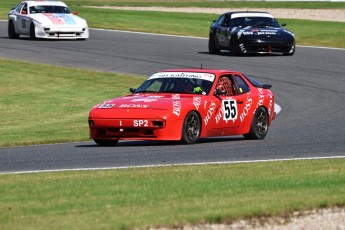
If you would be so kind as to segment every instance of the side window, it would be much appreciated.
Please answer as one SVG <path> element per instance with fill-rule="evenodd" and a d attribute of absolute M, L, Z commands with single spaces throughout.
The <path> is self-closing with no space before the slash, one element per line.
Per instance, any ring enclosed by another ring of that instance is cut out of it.
<path fill-rule="evenodd" d="M 244 81 L 242 77 L 236 75 L 235 77 L 234 75 L 234 79 L 237 85 L 238 91 L 239 94 L 243 94 L 249 92 L 250 90 L 250 89 L 246 82 Z"/>
<path fill-rule="evenodd" d="M 227 75 L 223 76 L 221 76 L 218 80 L 217 84 L 216 89 L 223 91 L 225 91 L 224 97 L 225 96 L 232 96 L 236 94 L 233 89 L 234 89 L 233 86 L 234 86 L 232 80 L 231 81 L 231 76 Z"/>
<path fill-rule="evenodd" d="M 35 14 L 37 11 L 35 6 L 32 6 L 28 9 L 30 9 L 30 14 Z"/>
<path fill-rule="evenodd" d="M 218 25 L 222 25 L 224 20 L 225 15 L 223 15 L 219 17 L 218 22 L 217 20 Z"/>
<path fill-rule="evenodd" d="M 28 13 L 27 10 L 27 4 L 24 4 L 24 5 L 21 12 L 23 14 L 27 14 Z"/>
<path fill-rule="evenodd" d="M 20 12 L 23 6 L 23 3 L 22 3 L 18 5 L 15 10 L 17 13 L 21 13 Z"/>
<path fill-rule="evenodd" d="M 221 21 L 221 26 L 228 27 L 230 22 L 229 17 L 229 15 L 224 15 L 224 16 Z"/>

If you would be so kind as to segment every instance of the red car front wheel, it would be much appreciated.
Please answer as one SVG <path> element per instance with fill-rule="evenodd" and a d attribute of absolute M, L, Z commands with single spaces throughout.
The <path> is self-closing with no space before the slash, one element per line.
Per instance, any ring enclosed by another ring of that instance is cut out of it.
<path fill-rule="evenodd" d="M 201 121 L 199 115 L 194 111 L 190 111 L 185 117 L 182 129 L 182 137 L 181 141 L 186 144 L 193 144 L 199 139 L 201 131 Z"/>

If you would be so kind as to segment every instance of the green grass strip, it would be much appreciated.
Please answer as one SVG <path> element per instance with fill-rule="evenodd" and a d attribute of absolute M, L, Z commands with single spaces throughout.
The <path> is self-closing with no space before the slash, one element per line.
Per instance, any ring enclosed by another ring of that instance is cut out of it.
<path fill-rule="evenodd" d="M 148 6 L 176 7 L 203 7 L 208 8 L 212 7 L 217 8 L 278 8 L 301 9 L 345 9 L 345 2 L 327 1 L 309 1 L 305 2 L 297 1 L 281 1 L 277 2 L 269 1 L 243 1 L 231 0 L 227 1 L 221 0 L 214 0 L 210 1 L 200 0 L 174 0 L 176 1 L 168 0 L 66 0 L 64 1 L 72 10 L 74 6 L 137 6 L 141 7 Z M 2 10 L 9 10 L 20 2 L 17 0 L 7 0 L 1 2 L 0 5 L 7 7 Z"/>
<path fill-rule="evenodd" d="M 338 9 L 345 8 L 345 2 L 327 2 L 313 1 L 309 2 L 289 1 L 270 2 L 264 1 L 247 1 L 227 0 L 229 1 L 220 0 L 216 1 L 216 0 L 209 1 L 201 0 L 178 0 L 174 1 L 160 0 L 85 0 L 66 0 L 65 2 L 71 5 L 79 5 L 83 6 L 87 5 L 96 6 L 137 6 L 141 7 L 148 6 L 176 7 L 185 7 L 224 8 L 279 8 L 302 9 Z"/>
<path fill-rule="evenodd" d="M 205 7 L 227 7 L 232 8 L 237 7 L 252 8 L 250 7 L 279 8 L 328 9 L 345 9 L 345 2 L 271 2 L 215 1 L 150 1 L 146 0 L 140 1 L 80 1 L 66 1 L 73 11 L 78 11 L 80 16 L 85 18 L 91 28 L 100 28 L 122 30 L 157 33 L 203 37 L 208 37 L 209 30 L 212 20 L 217 19 L 219 15 L 211 14 L 199 14 L 164 12 L 127 11 L 104 9 L 85 8 L 84 6 L 107 5 L 120 6 L 124 5 L 129 6 L 169 6 L 188 7 L 192 6 Z M 328 47 L 345 48 L 345 22 L 331 22 L 307 20 L 282 19 L 278 18 L 279 23 L 288 23 L 287 28 L 294 32 L 296 36 L 296 41 L 297 45 L 323 46 Z M 0 18 L 7 18 L 8 10 L 16 4 L 13 0 L 0 2 Z"/>
<path fill-rule="evenodd" d="M 88 20 L 91 27 L 146 32 L 191 36 L 202 37 L 208 38 L 209 34 L 209 29 L 212 21 L 218 18 L 219 15 L 211 14 L 190 14 L 182 13 L 160 12 L 129 11 L 102 9 L 95 9 L 83 8 L 85 16 Z M 288 19 L 283 19 L 277 18 L 278 22 L 282 24 L 285 23 L 287 24 L 286 28 L 294 32 L 296 37 L 296 45 L 302 45 L 329 47 L 345 48 L 345 23 L 341 22 L 333 22 L 306 20 Z M 96 19 L 102 16 L 102 22 Z M 114 19 L 114 15 L 116 15 L 116 19 Z"/>
<path fill-rule="evenodd" d="M 0 146 L 7 146 L 51 143 L 77 141 L 88 140 L 88 125 L 87 123 L 88 113 L 92 106 L 105 100 L 125 94 L 129 94 L 129 87 L 137 87 L 144 81 L 145 77 L 141 77 L 126 75 L 75 69 L 29 63 L 16 61 L 0 58 L 0 112 L 1 116 L 0 137 Z"/>
<path fill-rule="evenodd" d="M 177 226 L 187 223 L 200 223 L 204 222 L 217 223 L 256 216 L 282 216 L 295 210 L 307 210 L 311 209 L 345 205 L 345 159 L 284 161 L 260 163 L 250 163 L 198 166 L 177 166 L 131 169 L 44 173 L 38 173 L 14 175 L 0 175 L 0 229 L 71 229 L 123 229 L 144 228 L 150 226 Z"/>

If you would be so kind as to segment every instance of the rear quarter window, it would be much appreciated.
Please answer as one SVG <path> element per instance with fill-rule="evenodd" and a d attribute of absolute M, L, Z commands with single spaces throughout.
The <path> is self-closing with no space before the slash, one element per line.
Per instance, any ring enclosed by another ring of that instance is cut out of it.
<path fill-rule="evenodd" d="M 250 91 L 250 89 L 248 85 L 243 79 L 242 77 L 238 76 L 237 77 L 235 74 L 234 79 L 236 83 L 238 88 L 238 92 L 239 94 L 243 94 Z"/>

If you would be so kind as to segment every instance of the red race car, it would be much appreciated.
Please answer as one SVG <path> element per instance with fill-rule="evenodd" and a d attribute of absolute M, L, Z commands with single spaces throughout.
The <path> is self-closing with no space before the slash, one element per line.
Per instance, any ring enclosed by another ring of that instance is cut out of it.
<path fill-rule="evenodd" d="M 98 145 L 107 146 L 115 145 L 120 139 L 135 140 L 169 140 L 180 141 L 186 144 L 193 144 L 200 138 L 219 136 L 242 135 L 248 139 L 264 139 L 268 131 L 268 127 L 274 119 L 276 114 L 274 110 L 274 94 L 270 91 L 271 85 L 263 84 L 239 72 L 228 70 L 198 69 L 175 69 L 158 72 L 152 75 L 137 89 L 130 88 L 131 94 L 106 101 L 95 106 L 90 111 L 88 120 L 90 136 Z"/>

